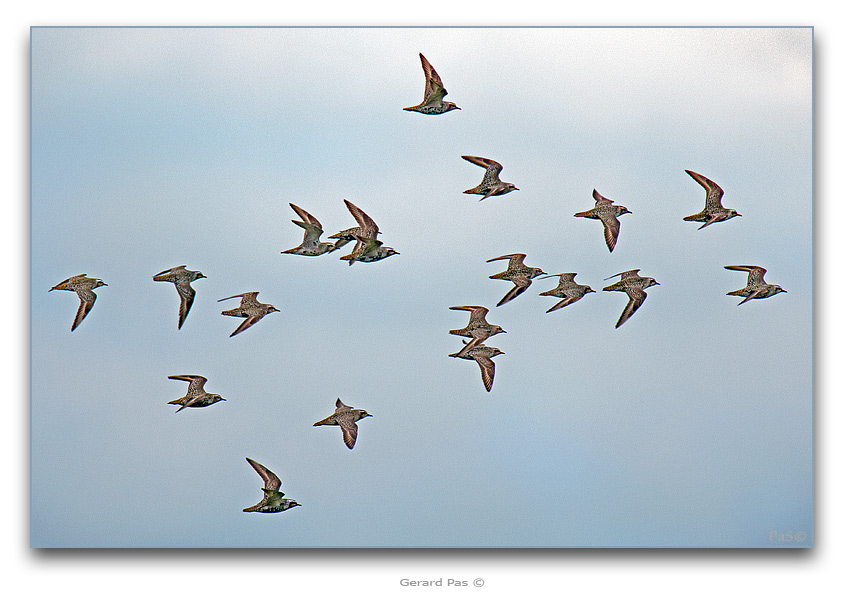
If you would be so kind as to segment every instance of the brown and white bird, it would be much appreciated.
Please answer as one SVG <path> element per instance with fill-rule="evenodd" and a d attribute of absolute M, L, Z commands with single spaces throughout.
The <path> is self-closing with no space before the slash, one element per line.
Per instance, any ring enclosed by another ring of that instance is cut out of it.
<path fill-rule="evenodd" d="M 558 286 L 553 289 L 540 293 L 540 295 L 560 298 L 561 300 L 545 312 L 548 313 L 560 309 L 574 303 L 582 298 L 588 293 L 596 292 L 586 285 L 580 285 L 573 280 L 577 273 L 560 273 L 562 274 L 547 275 L 541 278 L 559 277 Z"/>
<path fill-rule="evenodd" d="M 265 493 L 262 499 L 259 503 L 241 510 L 245 512 L 274 513 L 282 512 L 297 506 L 302 505 L 292 499 L 284 498 L 284 493 L 280 491 L 281 482 L 277 475 L 261 464 L 247 457 L 247 461 L 259 475 L 263 479 L 264 485 L 261 490 Z"/>
<path fill-rule="evenodd" d="M 426 81 L 423 102 L 415 106 L 402 108 L 407 111 L 412 111 L 428 115 L 439 115 L 454 110 L 460 109 L 457 105 L 451 102 L 443 101 L 447 92 L 443 85 L 441 78 L 423 54 L 419 53 Z"/>
<path fill-rule="evenodd" d="M 458 354 L 461 355 L 465 353 L 493 335 L 507 332 L 500 326 L 487 323 L 485 316 L 489 311 L 486 307 L 480 306 L 455 306 L 448 309 L 453 310 L 468 311 L 470 315 L 469 321 L 466 327 L 449 331 L 450 334 L 467 337 L 471 339 Z"/>
<path fill-rule="evenodd" d="M 602 288 L 605 291 L 625 291 L 628 297 L 628 302 L 615 326 L 617 328 L 629 319 L 641 306 L 644 302 L 647 296 L 645 289 L 651 286 L 660 284 L 651 277 L 642 277 L 638 275 L 639 269 L 627 271 L 608 277 L 605 281 L 618 276 L 622 277 L 619 281 L 607 287 Z"/>
<path fill-rule="evenodd" d="M 341 260 L 348 261 L 350 266 L 356 261 L 365 262 L 374 262 L 400 253 L 393 248 L 384 246 L 376 237 L 379 233 L 379 229 L 374 220 L 361 209 L 349 201 L 344 199 L 346 206 L 357 222 L 361 232 L 354 236 L 357 242 L 352 252 L 340 258 Z"/>
<path fill-rule="evenodd" d="M 173 282 L 180 298 L 178 329 L 181 328 L 192 306 L 195 296 L 195 292 L 190 283 L 195 280 L 202 278 L 208 278 L 200 272 L 187 270 L 185 265 L 181 265 L 164 271 L 159 273 L 153 277 L 153 281 L 168 282 Z"/>
<path fill-rule="evenodd" d="M 207 378 L 199 375 L 192 375 L 184 374 L 180 375 L 168 376 L 168 379 L 190 382 L 187 389 L 187 393 L 184 397 L 168 402 L 168 404 L 177 405 L 181 407 L 175 412 L 178 412 L 187 407 L 206 407 L 221 401 L 226 401 L 219 395 L 206 392 L 204 388 Z"/>
<path fill-rule="evenodd" d="M 498 307 L 510 301 L 524 292 L 531 284 L 531 279 L 546 273 L 541 269 L 524 265 L 525 254 L 517 253 L 503 256 L 487 260 L 488 263 L 499 260 L 508 259 L 509 261 L 507 270 L 489 277 L 491 279 L 507 280 L 513 282 L 515 286 L 497 303 Z"/>
<path fill-rule="evenodd" d="M 735 210 L 722 207 L 722 197 L 724 193 L 721 187 L 711 180 L 702 175 L 690 170 L 685 170 L 687 174 L 700 184 L 706 191 L 706 199 L 704 209 L 699 213 L 684 217 L 684 221 L 702 222 L 704 223 L 699 230 L 717 222 L 724 221 L 737 216 L 742 216 Z"/>
<path fill-rule="evenodd" d="M 745 298 L 737 305 L 740 305 L 752 299 L 762 299 L 770 297 L 779 293 L 787 293 L 781 286 L 764 282 L 764 276 L 767 271 L 764 267 L 745 265 L 730 265 L 724 269 L 748 272 L 748 277 L 747 284 L 744 288 L 734 291 L 728 292 L 727 295 L 740 296 Z"/>
<path fill-rule="evenodd" d="M 305 233 L 302 243 L 298 246 L 281 252 L 282 253 L 309 256 L 316 256 L 331 252 L 340 248 L 336 243 L 324 242 L 320 242 L 319 239 L 323 232 L 323 228 L 320 222 L 312 215 L 300 207 L 292 203 L 289 203 L 290 207 L 295 211 L 302 220 L 301 221 L 293 220 L 291 222 L 304 229 Z"/>
<path fill-rule="evenodd" d="M 241 304 L 236 308 L 221 312 L 222 315 L 247 318 L 236 329 L 230 336 L 230 338 L 244 331 L 259 321 L 266 315 L 270 313 L 280 311 L 271 305 L 258 302 L 257 295 L 260 293 L 256 291 L 236 295 L 218 300 L 220 302 L 238 297 L 241 297 Z"/>
<path fill-rule="evenodd" d="M 596 202 L 595 207 L 587 211 L 576 213 L 573 216 L 600 220 L 603 224 L 605 241 L 610 252 L 612 252 L 617 242 L 620 229 L 620 223 L 617 218 L 624 214 L 632 213 L 625 206 L 614 206 L 613 201 L 604 197 L 594 188 L 592 195 Z"/>
<path fill-rule="evenodd" d="M 79 306 L 70 331 L 75 330 L 88 314 L 93 307 L 97 297 L 93 290 L 102 286 L 108 286 L 101 279 L 88 277 L 84 274 L 80 274 L 71 277 L 54 286 L 48 292 L 55 290 L 60 290 L 75 291 L 80 301 Z"/>
<path fill-rule="evenodd" d="M 462 155 L 462 159 L 486 169 L 485 174 L 480 184 L 473 188 L 465 191 L 462 193 L 482 195 L 481 201 L 491 196 L 498 195 L 503 195 L 515 190 L 519 190 L 513 183 L 500 181 L 499 174 L 503 168 L 501 164 L 489 158 Z"/>
<path fill-rule="evenodd" d="M 482 381 L 487 392 L 491 392 L 495 373 L 495 365 L 491 358 L 504 353 L 495 347 L 488 346 L 482 343 L 478 343 L 467 351 L 465 347 L 461 351 L 448 355 L 452 357 L 469 360 L 473 360 L 477 362 L 480 368 Z M 464 345 L 468 346 L 470 341 L 464 341 Z"/>
<path fill-rule="evenodd" d="M 344 443 L 351 451 L 356 443 L 358 428 L 356 422 L 364 418 L 373 416 L 363 409 L 355 409 L 346 405 L 338 398 L 335 405 L 336 409 L 334 413 L 328 417 L 320 421 L 316 422 L 313 426 L 333 425 L 339 425 L 341 429 Z"/>

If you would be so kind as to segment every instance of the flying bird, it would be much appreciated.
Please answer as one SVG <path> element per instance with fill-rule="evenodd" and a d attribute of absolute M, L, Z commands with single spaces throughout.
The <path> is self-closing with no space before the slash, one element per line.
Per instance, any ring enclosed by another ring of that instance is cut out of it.
<path fill-rule="evenodd" d="M 181 328 L 192 306 L 195 296 L 195 292 L 190 283 L 195 280 L 202 278 L 208 278 L 204 274 L 198 271 L 193 271 L 187 270 L 185 265 L 181 265 L 164 271 L 159 273 L 153 277 L 153 281 L 169 282 L 173 282 L 180 298 L 178 329 Z"/>
<path fill-rule="evenodd" d="M 577 213 L 573 216 L 600 220 L 603 223 L 605 242 L 611 253 L 616 245 L 620 229 L 620 223 L 617 218 L 624 214 L 632 213 L 625 206 L 614 206 L 613 201 L 604 197 L 594 188 L 592 195 L 596 202 L 595 207 L 587 211 Z"/>
<path fill-rule="evenodd" d="M 449 331 L 450 334 L 467 337 L 471 339 L 458 354 L 460 355 L 464 354 L 491 336 L 500 333 L 507 333 L 501 326 L 490 324 L 487 322 L 485 316 L 489 311 L 486 307 L 480 306 L 455 306 L 448 309 L 453 310 L 468 311 L 470 315 L 469 321 L 466 327 Z"/>
<path fill-rule="evenodd" d="M 339 259 L 348 261 L 350 266 L 356 261 L 365 262 L 374 262 L 400 253 L 393 248 L 384 246 L 376 237 L 379 233 L 379 229 L 374 220 L 361 209 L 349 201 L 343 200 L 347 207 L 357 222 L 361 232 L 354 236 L 357 242 L 352 252 Z"/>
<path fill-rule="evenodd" d="M 489 158 L 463 155 L 462 158 L 485 169 L 485 174 L 480 184 L 473 188 L 462 192 L 468 194 L 475 194 L 482 195 L 481 201 L 491 196 L 498 195 L 502 195 L 518 189 L 514 184 L 507 182 L 502 182 L 499 178 L 499 174 L 503 168 L 501 164 Z"/>
<path fill-rule="evenodd" d="M 222 315 L 247 318 L 236 329 L 230 336 L 230 338 L 244 331 L 259 321 L 266 315 L 270 313 L 280 311 L 271 305 L 258 302 L 257 299 L 259 292 L 255 291 L 236 295 L 218 300 L 220 302 L 238 297 L 242 298 L 240 305 L 236 308 L 221 312 Z"/>
<path fill-rule="evenodd" d="M 422 53 L 419 53 L 426 81 L 423 102 L 415 106 L 402 108 L 407 111 L 413 111 L 428 115 L 439 115 L 454 110 L 460 109 L 457 105 L 451 102 L 443 101 L 443 99 L 447 94 L 440 77 L 436 71 Z"/>
<path fill-rule="evenodd" d="M 725 269 L 748 272 L 748 277 L 747 284 L 744 288 L 734 291 L 728 292 L 727 295 L 741 296 L 745 298 L 737 305 L 740 305 L 752 299 L 762 299 L 770 297 L 779 293 L 784 293 L 788 292 L 778 285 L 766 283 L 763 279 L 767 269 L 759 266 L 739 265 L 734 265 L 730 266 L 725 266 Z"/>
<path fill-rule="evenodd" d="M 279 490 L 281 483 L 280 479 L 271 471 L 261 464 L 247 457 L 246 460 L 261 477 L 264 483 L 262 490 L 265 494 L 259 503 L 241 510 L 245 512 L 274 513 L 282 512 L 297 506 L 302 505 L 292 499 L 284 498 L 284 493 Z"/>
<path fill-rule="evenodd" d="M 559 277 L 558 287 L 541 293 L 540 295 L 560 298 L 561 300 L 545 312 L 548 313 L 560 309 L 578 301 L 588 293 L 596 292 L 588 286 L 575 283 L 574 278 L 577 273 L 560 273 L 562 274 L 547 275 L 541 278 Z"/>
<path fill-rule="evenodd" d="M 93 290 L 102 286 L 108 286 L 101 279 L 88 277 L 84 273 L 70 277 L 47 291 L 60 290 L 75 291 L 80 301 L 79 306 L 70 331 L 75 330 L 88 314 L 93 307 L 97 297 Z"/>
<path fill-rule="evenodd" d="M 627 271 L 608 277 L 605 281 L 618 276 L 622 277 L 619 281 L 607 287 L 602 288 L 605 291 L 622 291 L 627 293 L 628 297 L 628 302 L 615 326 L 617 328 L 629 319 L 641 306 L 644 302 L 647 296 L 645 289 L 651 286 L 660 284 L 651 277 L 642 277 L 638 275 L 639 269 Z"/>
<path fill-rule="evenodd" d="M 341 429 L 344 443 L 351 450 L 354 446 L 357 438 L 358 428 L 356 422 L 364 418 L 373 416 L 363 409 L 354 409 L 346 405 L 338 398 L 335 405 L 336 409 L 334 413 L 328 417 L 320 421 L 316 422 L 313 426 L 333 425 L 339 425 Z"/>
<path fill-rule="evenodd" d="M 319 239 L 323 232 L 323 228 L 318 219 L 300 207 L 292 203 L 288 203 L 302 220 L 300 221 L 293 219 L 292 222 L 305 230 L 303 241 L 299 246 L 280 252 L 282 253 L 309 256 L 316 256 L 331 252 L 340 248 L 336 243 L 324 242 L 320 242 Z"/>
<path fill-rule="evenodd" d="M 722 197 L 724 193 L 721 187 L 711 180 L 700 174 L 689 170 L 684 171 L 700 184 L 706 191 L 706 200 L 704 209 L 697 214 L 684 217 L 683 221 L 703 222 L 704 224 L 698 229 L 702 229 L 714 223 L 727 220 L 737 216 L 742 216 L 735 210 L 722 207 Z"/>
<path fill-rule="evenodd" d="M 488 260 L 487 263 L 508 258 L 509 261 L 507 270 L 489 277 L 491 279 L 507 280 L 513 282 L 515 286 L 497 303 L 498 307 L 510 301 L 524 292 L 531 284 L 531 279 L 546 273 L 539 268 L 530 267 L 523 264 L 526 254 L 517 253 L 502 256 Z"/>
<path fill-rule="evenodd" d="M 204 388 L 207 378 L 199 375 L 191 375 L 186 374 L 180 375 L 168 376 L 168 379 L 190 382 L 187 389 L 187 394 L 183 397 L 167 403 L 180 406 L 176 413 L 187 407 L 206 407 L 214 404 L 220 401 L 226 400 L 219 395 L 206 392 Z"/>
<path fill-rule="evenodd" d="M 460 352 L 451 354 L 448 356 L 469 360 L 474 360 L 479 364 L 482 381 L 487 392 L 491 391 L 493 383 L 495 371 L 495 365 L 491 358 L 504 353 L 495 347 L 488 346 L 482 343 L 478 344 L 467 350 L 465 349 L 470 343 L 470 341 L 464 341 L 465 347 Z"/>

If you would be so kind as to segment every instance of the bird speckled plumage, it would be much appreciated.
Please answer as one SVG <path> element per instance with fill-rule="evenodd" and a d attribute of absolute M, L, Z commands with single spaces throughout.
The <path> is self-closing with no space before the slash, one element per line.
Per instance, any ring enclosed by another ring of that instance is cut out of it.
<path fill-rule="evenodd" d="M 297 506 L 302 505 L 292 499 L 284 498 L 284 493 L 280 491 L 281 481 L 274 473 L 261 464 L 247 457 L 246 460 L 261 477 L 264 483 L 262 490 L 265 494 L 259 503 L 241 510 L 245 512 L 274 513 L 282 512 Z"/>
<path fill-rule="evenodd" d="M 620 223 L 617 218 L 622 215 L 632 213 L 626 207 L 618 205 L 614 205 L 612 200 L 610 200 L 601 195 L 595 188 L 592 195 L 596 202 L 595 207 L 587 211 L 576 213 L 573 216 L 600 220 L 603 223 L 605 242 L 611 253 L 615 248 L 620 230 Z"/>
<path fill-rule="evenodd" d="M 481 201 L 491 196 L 498 195 L 502 195 L 518 189 L 514 184 L 508 182 L 504 182 L 499 179 L 499 174 L 503 168 L 501 164 L 489 158 L 463 155 L 462 158 L 478 166 L 485 168 L 485 174 L 480 184 L 475 187 L 462 192 L 468 194 L 475 194 L 482 195 Z"/>
<path fill-rule="evenodd" d="M 469 321 L 466 327 L 449 331 L 449 334 L 467 337 L 471 339 L 460 352 L 461 355 L 473 348 L 491 336 L 500 333 L 507 333 L 501 326 L 489 324 L 484 316 L 489 312 L 488 308 L 481 306 L 455 306 L 448 309 L 453 310 L 468 311 L 470 315 Z"/>
<path fill-rule="evenodd" d="M 628 302 L 615 326 L 617 329 L 632 316 L 644 302 L 647 296 L 645 289 L 651 286 L 660 284 L 651 277 L 642 277 L 638 275 L 639 269 L 627 271 L 608 277 L 605 281 L 620 275 L 620 281 L 602 289 L 605 291 L 625 291 L 628 297 Z"/>
<path fill-rule="evenodd" d="M 206 392 L 204 388 L 207 378 L 197 375 L 182 374 L 180 375 L 168 376 L 168 379 L 190 382 L 187 389 L 187 393 L 184 397 L 168 402 L 168 404 L 177 405 L 181 406 L 176 411 L 177 413 L 183 409 L 189 407 L 206 407 L 221 401 L 226 401 L 219 395 Z"/>
<path fill-rule="evenodd" d="M 374 220 L 361 209 L 349 201 L 344 199 L 346 206 L 357 222 L 360 229 L 360 234 L 354 236 L 357 242 L 352 252 L 340 258 L 341 260 L 348 261 L 350 266 L 356 261 L 365 262 L 373 262 L 381 260 L 390 256 L 400 254 L 395 249 L 385 246 L 376 238 L 380 231 Z"/>
<path fill-rule="evenodd" d="M 759 266 L 743 265 L 732 265 L 730 266 L 725 266 L 725 269 L 747 272 L 748 276 L 747 284 L 744 288 L 734 291 L 728 292 L 727 295 L 740 296 L 745 298 L 737 305 L 740 305 L 752 299 L 762 299 L 770 297 L 779 293 L 787 293 L 781 286 L 764 282 L 764 276 L 767 271 L 765 268 Z"/>
<path fill-rule="evenodd" d="M 344 443 L 351 451 L 356 443 L 358 428 L 356 422 L 364 418 L 373 416 L 363 409 L 355 409 L 346 405 L 338 398 L 335 404 L 336 408 L 334 413 L 328 417 L 320 421 L 316 422 L 313 426 L 333 425 L 339 425 L 341 429 Z"/>
<path fill-rule="evenodd" d="M 361 227 L 358 226 L 343 230 L 330 236 L 329 239 L 335 239 L 334 245 L 336 248 L 340 248 L 353 241 L 357 241 L 357 237 L 362 235 L 363 231 Z"/>
<path fill-rule="evenodd" d="M 221 315 L 247 318 L 236 329 L 230 336 L 230 338 L 242 332 L 256 323 L 269 313 L 280 311 L 271 305 L 258 302 L 257 299 L 259 292 L 255 291 L 236 295 L 218 300 L 220 302 L 238 297 L 242 299 L 240 305 L 236 308 L 221 312 Z"/>
<path fill-rule="evenodd" d="M 477 362 L 480 369 L 482 381 L 487 392 L 491 392 L 495 373 L 495 364 L 492 360 L 493 357 L 504 353 L 497 348 L 480 343 L 467 350 L 465 348 L 457 353 L 450 354 L 449 356 L 469 360 L 473 360 Z M 468 346 L 469 341 L 464 341 L 464 344 Z"/>
<path fill-rule="evenodd" d="M 302 220 L 300 221 L 294 220 L 290 221 L 305 230 L 303 241 L 299 246 L 283 251 L 280 253 L 308 256 L 316 256 L 331 252 L 339 248 L 336 243 L 324 242 L 320 242 L 319 239 L 323 232 L 323 228 L 318 219 L 300 207 L 290 202 L 289 205 L 299 216 Z"/>
<path fill-rule="evenodd" d="M 460 109 L 457 105 L 451 102 L 443 101 L 443 98 L 447 95 L 447 91 L 444 87 L 441 78 L 436 71 L 422 53 L 419 54 L 426 80 L 423 101 L 415 106 L 402 108 L 407 111 L 412 111 L 428 115 L 439 115 L 454 110 Z"/>
<path fill-rule="evenodd" d="M 48 291 L 61 290 L 74 291 L 80 300 L 80 304 L 71 327 L 71 332 L 75 330 L 88 314 L 93 307 L 97 297 L 93 290 L 99 287 L 108 286 L 101 279 L 88 277 L 86 274 L 79 274 L 71 277 L 54 286 Z"/>
<path fill-rule="evenodd" d="M 191 287 L 190 283 L 195 280 L 202 278 L 208 278 L 204 274 L 198 271 L 187 270 L 185 265 L 181 265 L 164 271 L 159 273 L 153 277 L 153 281 L 166 282 L 173 282 L 180 298 L 178 329 L 181 328 L 192 306 L 195 296 L 195 290 Z"/>
<path fill-rule="evenodd" d="M 567 306 L 579 300 L 586 294 L 596 292 L 587 285 L 580 285 L 573 280 L 577 273 L 562 273 L 560 274 L 547 275 L 541 278 L 559 277 L 559 281 L 558 286 L 553 289 L 540 293 L 540 295 L 561 298 L 561 300 L 545 312 L 549 313 Z"/>
<path fill-rule="evenodd" d="M 722 197 L 724 193 L 721 187 L 711 180 L 702 175 L 690 170 L 685 170 L 687 174 L 700 184 L 706 191 L 706 200 L 704 209 L 699 213 L 684 217 L 683 221 L 703 222 L 704 224 L 698 229 L 702 229 L 714 223 L 727 220 L 737 216 L 742 216 L 735 210 L 722 207 Z"/>
<path fill-rule="evenodd" d="M 546 273 L 541 269 L 524 265 L 525 254 L 516 253 L 493 258 L 486 261 L 489 262 L 505 259 L 509 260 L 508 267 L 505 271 L 488 277 L 492 279 L 505 280 L 513 282 L 515 286 L 498 302 L 496 306 L 500 306 L 512 300 L 524 292 L 531 284 L 531 279 Z"/>

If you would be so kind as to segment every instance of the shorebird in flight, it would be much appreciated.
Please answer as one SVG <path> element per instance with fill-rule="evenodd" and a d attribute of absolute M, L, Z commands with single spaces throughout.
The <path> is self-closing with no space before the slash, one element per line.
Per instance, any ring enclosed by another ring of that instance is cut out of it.
<path fill-rule="evenodd" d="M 604 197 L 594 188 L 592 195 L 596 202 L 595 207 L 587 211 L 577 213 L 573 216 L 600 220 L 603 224 L 605 241 L 610 252 L 612 252 L 617 242 L 620 229 L 620 223 L 617 218 L 624 214 L 632 213 L 625 206 L 614 206 L 613 201 Z"/>
<path fill-rule="evenodd" d="M 515 286 L 497 303 L 498 307 L 512 300 L 524 292 L 531 284 L 533 278 L 546 273 L 539 268 L 530 267 L 523 264 L 526 254 L 517 253 L 503 256 L 487 260 L 488 263 L 499 260 L 507 259 L 509 261 L 507 270 L 489 277 L 491 279 L 507 280 L 513 282 Z"/>
<path fill-rule="evenodd" d="M 176 413 L 187 407 L 206 407 L 221 401 L 227 400 L 218 395 L 206 392 L 204 388 L 207 378 L 199 375 L 191 375 L 186 374 L 180 375 L 168 376 L 168 379 L 190 382 L 187 389 L 187 394 L 183 397 L 167 403 L 180 406 Z"/>
<path fill-rule="evenodd" d="M 651 286 L 660 284 L 651 277 L 642 277 L 638 275 L 640 269 L 636 269 L 617 274 L 607 278 L 606 281 L 617 276 L 622 277 L 619 281 L 607 287 L 602 288 L 605 291 L 625 291 L 628 297 L 628 302 L 615 326 L 617 328 L 627 321 L 641 306 L 644 302 L 647 296 L 645 289 Z"/>
<path fill-rule="evenodd" d="M 333 425 L 339 425 L 341 429 L 344 443 L 351 450 L 354 446 L 356 442 L 358 432 L 357 421 L 373 415 L 362 409 L 355 409 L 346 405 L 338 398 L 335 405 L 336 409 L 334 413 L 328 417 L 320 421 L 316 422 L 313 426 Z"/>
<path fill-rule="evenodd" d="M 560 298 L 561 300 L 545 312 L 548 313 L 565 307 L 583 298 L 585 294 L 595 292 L 590 286 L 577 284 L 574 279 L 577 273 L 560 273 L 562 274 L 547 275 L 541 278 L 559 277 L 558 286 L 553 289 L 540 293 L 540 295 Z"/>
<path fill-rule="evenodd" d="M 282 253 L 309 256 L 316 256 L 331 252 L 339 248 L 336 243 L 320 242 L 319 239 L 323 232 L 323 228 L 320 222 L 312 215 L 300 207 L 289 202 L 290 206 L 302 220 L 298 221 L 294 219 L 292 222 L 305 230 L 303 241 L 299 246 L 280 252 Z"/>
<path fill-rule="evenodd" d="M 503 168 L 501 164 L 489 158 L 463 155 L 462 158 L 485 169 L 484 177 L 479 185 L 463 192 L 467 194 L 475 194 L 482 195 L 481 201 L 491 196 L 498 195 L 502 195 L 518 189 L 514 184 L 507 182 L 502 182 L 499 178 L 499 174 Z"/>
<path fill-rule="evenodd" d="M 84 273 L 70 277 L 53 287 L 47 291 L 60 290 L 75 291 L 80 301 L 79 306 L 70 331 L 75 330 L 88 314 L 93 307 L 97 297 L 93 290 L 102 286 L 108 286 L 101 279 L 88 277 Z"/>
<path fill-rule="evenodd" d="M 480 368 L 482 381 L 487 392 L 491 392 L 495 373 L 495 365 L 491 358 L 504 353 L 497 348 L 480 343 L 466 350 L 471 341 L 464 341 L 465 347 L 457 353 L 450 354 L 449 356 L 468 360 L 473 360 L 477 362 Z"/>
<path fill-rule="evenodd" d="M 236 308 L 221 312 L 221 315 L 246 318 L 236 329 L 230 336 L 230 338 L 244 331 L 259 321 L 266 315 L 270 313 L 280 311 L 271 305 L 258 302 L 257 295 L 260 293 L 256 291 L 236 295 L 218 300 L 220 302 L 238 297 L 241 297 L 241 304 Z"/>
<path fill-rule="evenodd" d="M 748 272 L 748 277 L 747 284 L 744 288 L 734 291 L 728 292 L 727 295 L 741 296 L 745 298 L 737 305 L 740 305 L 752 299 L 762 299 L 770 297 L 779 293 L 787 293 L 780 285 L 765 283 L 764 276 L 767 271 L 764 267 L 745 265 L 733 265 L 731 266 L 725 266 L 725 269 Z"/>
<path fill-rule="evenodd" d="M 452 102 L 442 101 L 447 92 L 443 85 L 441 78 L 424 55 L 419 53 L 426 81 L 423 102 L 415 106 L 403 108 L 404 110 L 417 112 L 428 115 L 437 115 L 445 113 L 449 111 L 461 109 Z"/>
<path fill-rule="evenodd" d="M 190 283 L 195 280 L 202 278 L 208 278 L 200 272 L 187 270 L 185 265 L 181 265 L 164 271 L 159 273 L 153 277 L 153 281 L 169 282 L 173 282 L 180 298 L 178 329 L 181 328 L 190 310 L 195 298 L 195 292 Z"/>
<path fill-rule="evenodd" d="M 724 208 L 721 203 L 724 192 L 720 186 L 711 180 L 700 174 L 689 170 L 684 170 L 706 190 L 706 200 L 704 209 L 699 213 L 684 217 L 683 221 L 703 222 L 704 224 L 698 229 L 702 229 L 714 223 L 727 220 L 737 216 L 741 216 L 736 210 Z"/>
<path fill-rule="evenodd" d="M 247 461 L 259 475 L 263 480 L 264 486 L 261 490 L 265 493 L 262 499 L 259 503 L 241 510 L 245 512 L 276 513 L 285 511 L 301 504 L 292 499 L 284 498 L 284 493 L 279 490 L 281 483 L 280 479 L 271 471 L 261 464 L 247 457 Z"/>

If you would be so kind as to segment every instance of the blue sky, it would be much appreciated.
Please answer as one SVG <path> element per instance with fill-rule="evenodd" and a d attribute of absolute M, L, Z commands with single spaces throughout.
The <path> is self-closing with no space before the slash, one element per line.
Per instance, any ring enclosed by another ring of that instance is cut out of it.
<path fill-rule="evenodd" d="M 434 546 L 770 546 L 770 531 L 805 531 L 812 543 L 812 29 L 34 29 L 32 37 L 32 545 L 48 547 L 177 546 L 383 547 Z M 358 204 L 379 223 L 384 241 L 402 254 L 380 262 L 349 267 L 332 255 L 308 258 L 278 254 L 302 240 L 289 201 L 319 217 L 328 234 L 355 224 L 342 199 Z M 549 273 L 572 272 L 598 292 L 558 312 L 544 314 L 555 300 L 537 295 L 557 281 L 538 279 L 518 300 L 493 307 L 510 285 L 487 278 L 504 267 L 485 260 L 514 251 Z M 493 391 L 485 393 L 476 364 L 446 357 L 461 345 L 447 330 L 464 326 L 467 316 L 450 305 L 489 306 L 488 319 L 508 331 L 487 341 L 501 349 Z M 613 328 L 627 297 L 600 291 L 606 277 L 634 267 L 659 281 L 643 307 L 620 329 Z M 243 459 L 248 456 L 271 468 L 302 507 L 272 517 L 239 511 L 260 499 L 260 479 Z M 433 64 L 461 110 L 433 118 L 400 110 L 422 99 L 421 50 Z M 701 230 L 681 218 L 703 208 L 703 191 L 683 170 L 697 170 L 725 188 L 724 203 L 744 216 Z M 238 321 L 221 315 L 217 299 L 252 290 L 281 310 L 230 340 Z M 184 328 L 176 330 L 178 298 L 172 286 L 151 281 L 153 274 L 180 263 L 206 274 Z M 740 306 L 724 293 L 744 286 L 747 276 L 722 268 L 730 264 L 760 264 L 789 293 Z M 592 206 L 591 189 L 629 208 L 615 252 L 607 252 L 599 223 L 571 216 Z M 78 299 L 47 288 L 82 271 L 106 280 L 92 313 L 72 335 L 69 330 Z M 483 171 L 459 158 L 463 153 L 497 159 L 520 191 L 482 201 L 461 193 L 479 182 Z M 197 373 L 228 401 L 175 415 L 166 402 L 184 394 L 184 385 L 166 377 Z M 332 412 L 336 398 L 374 414 L 361 422 L 357 448 L 346 451 L 337 429 L 311 426 Z M 55 507 L 49 487 L 61 483 L 66 504 Z"/>

